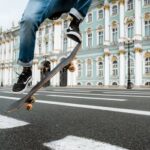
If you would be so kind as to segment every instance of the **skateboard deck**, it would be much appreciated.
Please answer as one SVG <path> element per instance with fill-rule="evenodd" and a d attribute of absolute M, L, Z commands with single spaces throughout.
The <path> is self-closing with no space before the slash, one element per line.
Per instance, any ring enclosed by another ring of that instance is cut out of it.
<path fill-rule="evenodd" d="M 32 103 L 36 102 L 35 101 L 35 97 L 33 95 L 41 88 L 42 88 L 45 83 L 46 83 L 56 74 L 63 68 L 68 65 L 69 65 L 69 64 L 74 58 L 79 50 L 81 46 L 81 43 L 78 43 L 73 50 L 70 55 L 61 62 L 49 73 L 39 82 L 29 91 L 27 95 L 26 95 L 22 98 L 19 100 L 15 102 L 11 105 L 10 106 L 7 111 L 10 112 L 16 111 L 23 107 L 23 106 L 27 106 L 26 107 L 27 110 L 31 110 L 32 108 Z"/>

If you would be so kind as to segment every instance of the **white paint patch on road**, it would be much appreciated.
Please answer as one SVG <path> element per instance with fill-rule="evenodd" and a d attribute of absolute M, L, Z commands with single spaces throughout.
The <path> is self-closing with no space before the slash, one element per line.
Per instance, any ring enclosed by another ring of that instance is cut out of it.
<path fill-rule="evenodd" d="M 106 98 L 102 97 L 104 98 L 91 97 L 87 97 L 75 96 L 59 95 L 48 95 L 46 96 L 53 97 L 59 97 L 63 98 L 61 97 L 65 98 L 69 98 L 82 99 L 88 99 L 99 100 L 103 100 L 106 101 L 104 100 L 111 101 L 128 101 L 125 99 L 116 99 Z"/>
<path fill-rule="evenodd" d="M 97 141 L 90 139 L 83 138 L 74 136 L 68 136 L 64 138 L 59 140 L 48 143 L 44 143 L 44 146 L 46 146 L 52 149 L 53 150 L 127 150 L 127 149 L 117 146 L 102 142 Z"/>
<path fill-rule="evenodd" d="M 22 121 L 12 118 L 6 116 L 0 115 L 0 129 L 5 129 L 18 127 L 28 125 L 29 123 Z"/>
<path fill-rule="evenodd" d="M 60 94 L 74 95 L 83 95 L 96 96 L 100 96 L 113 97 L 122 97 L 120 96 L 125 97 L 137 97 L 138 98 L 139 97 L 150 98 L 150 96 L 145 96 L 137 95 L 139 96 L 135 95 L 119 95 L 113 94 L 115 95 L 110 94 L 112 95 L 108 94 L 110 95 L 106 94 L 100 94 L 94 93 L 96 94 L 92 93 L 77 93 L 71 92 L 73 93 L 67 92 L 48 92 L 51 93 L 57 94 L 55 93 Z M 48 94 L 47 96 L 49 96 Z"/>

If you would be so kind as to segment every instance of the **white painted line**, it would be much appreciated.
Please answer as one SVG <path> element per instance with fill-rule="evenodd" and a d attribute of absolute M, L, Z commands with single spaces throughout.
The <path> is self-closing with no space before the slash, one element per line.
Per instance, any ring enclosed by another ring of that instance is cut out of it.
<path fill-rule="evenodd" d="M 72 92 L 77 93 L 75 92 L 82 93 L 88 93 L 92 91 L 77 91 L 71 90 L 67 90 L 67 92 Z M 53 90 L 53 91 L 60 92 L 66 92 L 66 90 Z M 43 93 L 47 93 L 52 92 L 52 91 L 37 91 Z"/>
<path fill-rule="evenodd" d="M 150 98 L 150 96 L 145 96 L 137 95 L 139 96 L 135 95 L 115 95 L 117 94 L 114 95 L 110 94 L 112 95 L 108 94 L 110 95 L 106 94 L 108 95 L 104 94 L 100 94 L 88 93 L 76 93 L 72 92 L 74 93 L 66 92 L 48 92 L 50 93 L 54 93 L 55 95 L 55 93 L 59 94 L 63 94 L 74 95 L 72 94 L 77 95 L 87 95 L 91 96 L 89 95 L 93 96 L 91 95 L 96 96 L 101 96 L 114 97 L 121 97 L 119 96 L 126 97 L 139 97 Z M 47 96 L 49 96 L 48 94 Z"/>
<path fill-rule="evenodd" d="M 56 141 L 53 141 L 48 143 L 44 143 L 43 145 L 52 149 L 53 150 L 127 150 L 127 149 L 114 145 L 113 145 L 106 143 L 97 141 L 90 139 L 83 138 L 74 136 L 68 136 L 64 138 Z"/>
<path fill-rule="evenodd" d="M 108 111 L 112 112 L 116 112 L 130 114 L 139 115 L 150 116 L 150 111 L 136 110 L 131 109 L 117 108 L 111 107 L 97 106 L 91 105 L 77 104 L 73 103 L 59 102 L 50 101 L 40 100 L 36 100 L 37 103 L 49 104 L 52 105 L 65 106 L 69 107 L 82 108 L 96 110 Z M 8 97 L 0 96 L 0 98 L 12 100 L 17 100 L 21 98 L 13 97 Z"/>
<path fill-rule="evenodd" d="M 111 101 L 128 101 L 125 99 L 116 99 L 104 98 L 90 97 L 86 97 L 74 96 L 60 95 L 48 95 L 46 96 L 53 97 L 62 97 L 60 98 L 64 97 L 62 98 L 68 98 L 81 99 L 88 99 L 99 100 L 103 100 L 106 101 L 104 100 Z"/>
<path fill-rule="evenodd" d="M 150 96 L 150 93 L 145 93 L 141 92 L 143 93 L 137 92 L 139 93 L 133 92 L 123 92 L 117 91 L 115 92 L 104 92 L 102 93 L 111 94 L 117 94 L 118 93 L 130 95 L 136 94 L 137 95 L 145 95 Z"/>
<path fill-rule="evenodd" d="M 9 91 L 4 91 L 0 93 L 7 93 L 15 95 L 25 95 L 29 93 L 25 92 L 27 93 L 16 93 Z M 36 93 L 35 93 L 34 95 L 40 95 Z"/>
<path fill-rule="evenodd" d="M 28 125 L 29 123 L 22 121 L 12 118 L 5 116 L 0 115 L 0 129 L 5 129 L 18 127 Z"/>

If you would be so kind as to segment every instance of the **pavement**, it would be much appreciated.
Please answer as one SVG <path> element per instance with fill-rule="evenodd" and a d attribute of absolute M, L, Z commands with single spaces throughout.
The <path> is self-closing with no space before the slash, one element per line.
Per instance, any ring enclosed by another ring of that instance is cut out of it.
<path fill-rule="evenodd" d="M 24 109 L 11 113 L 6 112 L 7 108 L 14 102 L 26 94 L 13 94 L 10 88 L 0 88 L 0 150 L 150 150 L 150 89 L 136 89 L 132 90 L 120 89 L 109 89 L 87 88 L 50 88 L 42 89 L 36 93 L 37 100 L 33 107 L 33 111 L 27 111 Z"/>

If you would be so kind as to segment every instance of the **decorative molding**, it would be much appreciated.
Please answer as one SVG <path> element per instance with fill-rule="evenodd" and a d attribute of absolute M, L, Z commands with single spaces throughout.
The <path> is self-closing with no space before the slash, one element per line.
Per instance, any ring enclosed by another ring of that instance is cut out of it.
<path fill-rule="evenodd" d="M 137 53 L 140 52 L 138 53 L 142 52 L 142 48 L 134 48 L 135 53 Z"/>
<path fill-rule="evenodd" d="M 127 52 L 124 50 L 119 50 L 119 54 L 122 55 L 120 54 L 125 54 Z"/>

